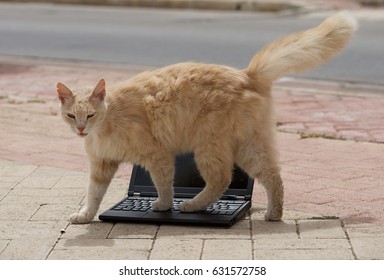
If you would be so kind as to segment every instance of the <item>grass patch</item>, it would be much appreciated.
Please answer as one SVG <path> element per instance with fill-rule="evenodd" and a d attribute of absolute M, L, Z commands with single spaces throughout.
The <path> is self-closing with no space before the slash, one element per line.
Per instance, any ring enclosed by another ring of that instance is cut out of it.
<path fill-rule="evenodd" d="M 336 216 L 323 216 L 321 217 L 312 217 L 307 220 L 337 220 L 340 218 Z"/>
<path fill-rule="evenodd" d="M 345 139 L 344 138 L 330 135 L 317 133 L 311 133 L 299 132 L 300 138 L 301 139 L 318 138 L 334 140 L 347 140 Z"/>
<path fill-rule="evenodd" d="M 28 102 L 26 103 L 35 103 L 44 104 L 47 102 L 45 100 L 39 99 L 31 99 L 26 101 Z"/>

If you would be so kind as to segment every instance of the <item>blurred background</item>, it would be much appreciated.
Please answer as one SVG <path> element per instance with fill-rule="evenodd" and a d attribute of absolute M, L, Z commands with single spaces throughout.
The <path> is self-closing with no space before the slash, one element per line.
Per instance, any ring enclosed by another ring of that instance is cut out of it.
<path fill-rule="evenodd" d="M 339 10 L 349 10 L 359 19 L 360 27 L 357 34 L 345 51 L 325 66 L 300 75 L 305 78 L 379 84 L 383 84 L 384 62 L 384 0 L 299 0 L 295 1 L 283 0 L 176 0 L 160 1 L 108 0 L 70 0 L 38 1 L 0 1 L 0 55 L 45 59 L 65 60 L 85 62 L 97 62 L 159 67 L 179 62 L 190 61 L 229 65 L 238 68 L 245 68 L 256 51 L 269 42 L 279 37 L 318 25 L 323 19 Z"/>

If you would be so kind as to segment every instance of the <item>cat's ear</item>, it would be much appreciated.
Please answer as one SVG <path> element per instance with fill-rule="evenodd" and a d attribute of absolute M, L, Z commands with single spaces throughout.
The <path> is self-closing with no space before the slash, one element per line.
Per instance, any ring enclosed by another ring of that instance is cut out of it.
<path fill-rule="evenodd" d="M 57 84 L 57 91 L 58 97 L 62 104 L 66 103 L 65 102 L 73 97 L 73 95 L 72 91 L 63 84 L 59 82 Z"/>
<path fill-rule="evenodd" d="M 97 99 L 101 101 L 104 100 L 105 96 L 106 96 L 105 81 L 104 79 L 101 79 L 98 83 L 94 90 L 93 91 L 91 95 L 91 98 Z"/>

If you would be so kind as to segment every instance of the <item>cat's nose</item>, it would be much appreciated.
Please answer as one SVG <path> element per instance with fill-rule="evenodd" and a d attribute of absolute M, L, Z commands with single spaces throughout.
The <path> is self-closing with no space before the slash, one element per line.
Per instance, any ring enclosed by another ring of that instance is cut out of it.
<path fill-rule="evenodd" d="M 84 126 L 81 126 L 76 128 L 78 129 L 80 133 L 84 133 L 82 132 L 86 129 L 85 128 Z"/>

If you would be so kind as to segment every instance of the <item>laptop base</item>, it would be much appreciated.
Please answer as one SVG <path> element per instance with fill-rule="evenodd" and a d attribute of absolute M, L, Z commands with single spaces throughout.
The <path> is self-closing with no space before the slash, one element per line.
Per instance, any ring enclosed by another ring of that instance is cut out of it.
<path fill-rule="evenodd" d="M 155 211 L 150 208 L 142 210 L 138 208 L 131 208 L 136 206 L 126 202 L 128 201 L 137 200 L 143 200 L 140 198 L 127 197 L 100 215 L 99 214 L 99 219 L 106 222 L 135 222 L 146 223 L 169 224 L 179 224 L 205 226 L 217 226 L 228 227 L 232 225 L 242 218 L 247 211 L 251 208 L 251 201 L 235 201 L 223 200 L 218 202 L 219 204 L 224 205 L 219 211 L 209 207 L 205 210 L 191 213 L 180 212 L 177 208 L 166 211 Z M 144 198 L 144 201 L 153 200 L 155 198 Z M 176 200 L 176 205 L 181 202 Z M 130 205 L 127 207 L 124 205 Z M 125 208 L 128 210 L 123 210 Z"/>

